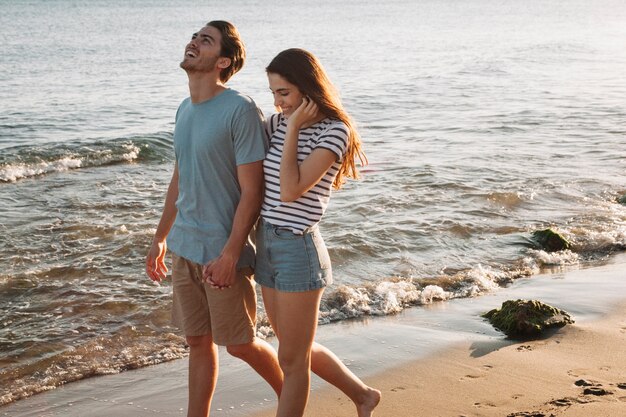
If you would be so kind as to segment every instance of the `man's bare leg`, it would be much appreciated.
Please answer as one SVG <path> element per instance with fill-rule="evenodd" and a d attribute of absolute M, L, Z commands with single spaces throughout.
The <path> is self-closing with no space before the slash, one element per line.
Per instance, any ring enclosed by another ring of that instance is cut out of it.
<path fill-rule="evenodd" d="M 262 378 L 266 380 L 279 397 L 282 389 L 283 379 L 283 375 L 278 362 L 277 354 L 273 347 L 263 340 L 256 338 L 251 343 L 245 344 L 227 346 L 227 350 L 230 354 L 247 362 Z"/>
<path fill-rule="evenodd" d="M 186 339 L 190 348 L 189 361 L 188 391 L 189 393 L 187 417 L 207 417 L 209 413 L 211 402 L 219 371 L 217 346 L 213 342 L 212 335 L 206 335 L 202 336 L 187 336 Z"/>

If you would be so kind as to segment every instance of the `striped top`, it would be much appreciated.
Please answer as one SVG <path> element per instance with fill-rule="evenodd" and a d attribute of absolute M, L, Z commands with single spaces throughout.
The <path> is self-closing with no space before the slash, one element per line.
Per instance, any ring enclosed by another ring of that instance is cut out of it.
<path fill-rule="evenodd" d="M 344 123 L 338 120 L 327 118 L 299 131 L 297 157 L 300 164 L 316 149 L 321 148 L 329 150 L 336 155 L 336 160 L 319 182 L 296 200 L 291 202 L 280 202 L 280 164 L 286 132 L 286 118 L 280 113 L 271 115 L 266 121 L 266 128 L 270 141 L 269 150 L 263 163 L 265 179 L 265 193 L 261 216 L 268 222 L 276 226 L 287 228 L 297 234 L 302 234 L 305 230 L 314 226 L 319 222 L 327 207 L 330 199 L 332 184 L 340 168 L 342 160 L 348 144 L 348 128 Z"/>

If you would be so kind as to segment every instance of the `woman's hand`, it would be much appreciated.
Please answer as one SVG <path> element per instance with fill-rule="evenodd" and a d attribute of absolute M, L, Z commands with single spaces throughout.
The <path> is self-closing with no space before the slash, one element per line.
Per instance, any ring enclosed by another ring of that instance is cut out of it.
<path fill-rule="evenodd" d="M 203 267 L 203 280 L 215 289 L 224 289 L 229 288 L 233 285 L 236 278 L 236 269 L 237 259 L 222 253 L 220 256 L 210 261 L 205 265 Z"/>
<path fill-rule="evenodd" d="M 298 130 L 316 121 L 319 117 L 319 110 L 317 104 L 312 100 L 308 97 L 305 96 L 302 101 L 302 102 L 295 111 L 291 114 L 287 120 L 287 126 Z"/>
<path fill-rule="evenodd" d="M 317 104 L 306 96 L 300 105 L 288 118 L 284 145 L 280 165 L 280 199 L 284 202 L 290 202 L 296 200 L 318 183 L 336 160 L 336 155 L 328 149 L 316 149 L 300 164 L 297 159 L 299 130 L 323 119 L 324 115 L 320 113 Z"/>

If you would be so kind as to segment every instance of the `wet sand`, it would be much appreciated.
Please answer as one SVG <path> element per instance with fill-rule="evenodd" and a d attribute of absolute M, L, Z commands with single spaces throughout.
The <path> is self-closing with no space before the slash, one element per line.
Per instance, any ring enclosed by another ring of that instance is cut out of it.
<path fill-rule="evenodd" d="M 587 417 L 626 417 L 626 302 L 601 320 L 570 326 L 545 339 L 490 348 L 482 343 L 463 343 L 431 357 L 414 361 L 366 379 L 367 383 L 383 391 L 383 400 L 374 414 L 380 416 L 451 416 L 505 416 L 546 417 L 550 416 Z M 324 416 L 347 417 L 356 415 L 351 402 L 336 390 L 327 389 L 312 396 L 306 416 Z M 272 410 L 254 415 L 260 417 L 269 417 L 274 415 Z"/>
<path fill-rule="evenodd" d="M 517 281 L 511 287 L 478 298 L 454 300 L 406 310 L 397 316 L 374 318 L 320 326 L 318 340 L 333 350 L 349 367 L 369 384 L 381 390 L 384 394 L 376 416 L 549 416 L 626 416 L 626 293 L 626 254 L 619 254 L 603 266 L 535 276 Z M 77 382 L 0 408 L 0 415 L 20 417 L 35 416 L 114 416 L 125 417 L 151 415 L 184 416 L 186 403 L 186 375 L 187 359 L 146 368 Z M 480 318 L 481 313 L 501 305 L 504 300 L 518 298 L 537 299 L 567 310 L 577 322 L 544 339 L 521 343 L 509 340 Z M 272 416 L 276 401 L 270 388 L 247 365 L 221 352 L 221 371 L 211 416 Z M 342 393 L 315 378 L 306 416 L 355 416 L 354 407 Z M 575 385 L 578 380 L 584 380 L 589 386 Z M 608 391 L 607 395 L 597 395 L 602 389 Z"/>

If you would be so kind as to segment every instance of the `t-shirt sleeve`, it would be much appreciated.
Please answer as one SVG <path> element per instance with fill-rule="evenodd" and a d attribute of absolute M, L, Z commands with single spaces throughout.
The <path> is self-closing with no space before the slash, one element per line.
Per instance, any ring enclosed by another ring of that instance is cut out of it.
<path fill-rule="evenodd" d="M 255 105 L 244 112 L 235 120 L 233 128 L 233 141 L 235 154 L 236 164 L 241 165 L 258 161 L 264 159 L 267 148 L 267 137 L 261 112 Z"/>
<path fill-rule="evenodd" d="M 183 101 L 179 106 L 177 109 L 175 116 L 175 125 L 174 129 L 178 128 L 178 121 L 179 115 L 182 109 L 186 102 L 187 101 Z M 174 153 L 176 161 L 178 161 L 179 155 L 178 150 L 178 146 L 177 148 L 176 143 L 174 143 Z M 176 137 L 176 135 L 173 136 Z"/>
<path fill-rule="evenodd" d="M 265 119 L 265 128 L 267 136 L 270 140 L 272 136 L 275 131 L 276 131 L 278 123 L 278 118 L 279 114 L 278 113 L 274 113 Z"/>
<path fill-rule="evenodd" d="M 321 148 L 329 150 L 335 154 L 337 161 L 341 161 L 347 149 L 348 141 L 348 129 L 346 125 L 342 123 L 337 123 L 331 125 L 326 131 L 321 134 L 317 141 L 315 148 Z"/>

